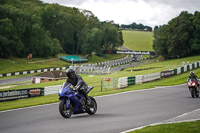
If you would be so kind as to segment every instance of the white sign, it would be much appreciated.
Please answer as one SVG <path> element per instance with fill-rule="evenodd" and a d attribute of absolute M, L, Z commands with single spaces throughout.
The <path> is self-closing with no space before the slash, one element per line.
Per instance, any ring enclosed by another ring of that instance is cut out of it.
<path fill-rule="evenodd" d="M 150 52 L 145 52 L 141 51 L 135 52 L 129 52 L 131 51 L 127 52 L 117 51 L 117 54 L 130 54 L 143 55 L 150 55 Z"/>

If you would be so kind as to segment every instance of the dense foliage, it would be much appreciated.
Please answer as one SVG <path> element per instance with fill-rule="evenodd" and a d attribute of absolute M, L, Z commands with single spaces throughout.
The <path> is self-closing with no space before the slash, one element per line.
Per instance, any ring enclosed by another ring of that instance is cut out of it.
<path fill-rule="evenodd" d="M 200 12 L 195 12 L 194 15 L 187 12 L 188 11 L 184 11 L 180 13 L 181 14 L 167 23 L 169 24 L 155 28 L 154 32 L 154 36 L 153 47 L 156 53 L 164 57 L 164 59 L 169 59 L 183 57 L 191 55 L 199 54 L 200 46 Z"/>
<path fill-rule="evenodd" d="M 133 23 L 128 25 L 122 24 L 120 27 L 120 28 L 125 29 L 130 29 L 144 31 L 152 31 L 152 27 L 148 26 L 144 26 L 143 24 L 136 24 L 135 22 Z"/>
<path fill-rule="evenodd" d="M 65 7 L 57 4 L 46 4 L 38 0 L 1 0 L 0 3 L 0 57 L 6 58 L 11 56 L 14 57 L 26 57 L 30 53 L 32 53 L 34 57 L 39 57 L 54 56 L 60 52 L 64 52 L 68 54 L 79 54 L 90 55 L 94 52 L 101 53 L 102 50 L 113 49 L 123 44 L 122 33 L 114 23 L 110 22 L 101 22 L 89 11 L 84 10 L 80 10 L 76 8 Z"/>

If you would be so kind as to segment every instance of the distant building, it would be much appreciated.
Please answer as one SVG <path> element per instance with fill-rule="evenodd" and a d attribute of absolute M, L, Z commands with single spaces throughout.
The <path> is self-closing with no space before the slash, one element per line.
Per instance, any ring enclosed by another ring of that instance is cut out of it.
<path fill-rule="evenodd" d="M 32 83 L 40 83 L 52 81 L 56 81 L 59 80 L 67 78 L 66 77 L 66 72 L 60 71 L 52 71 L 48 72 L 45 72 L 41 74 L 37 75 L 33 77 Z"/>

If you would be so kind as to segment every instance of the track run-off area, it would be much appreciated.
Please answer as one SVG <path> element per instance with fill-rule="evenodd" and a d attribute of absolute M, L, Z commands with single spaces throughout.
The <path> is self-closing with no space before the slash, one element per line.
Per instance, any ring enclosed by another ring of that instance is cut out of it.
<path fill-rule="evenodd" d="M 61 133 L 65 132 L 69 133 L 117 133 L 155 123 L 159 123 L 173 118 L 200 108 L 200 98 L 192 98 L 186 84 L 181 85 L 172 86 L 164 87 L 160 87 L 149 89 L 133 91 L 125 92 L 111 95 L 101 96 L 95 97 L 98 107 L 96 114 L 94 115 L 83 114 L 79 115 L 74 115 L 68 119 L 63 118 L 60 114 L 58 110 L 58 103 L 25 108 L 6 111 L 0 112 L 0 132 L 3 133 L 45 133 Z"/>

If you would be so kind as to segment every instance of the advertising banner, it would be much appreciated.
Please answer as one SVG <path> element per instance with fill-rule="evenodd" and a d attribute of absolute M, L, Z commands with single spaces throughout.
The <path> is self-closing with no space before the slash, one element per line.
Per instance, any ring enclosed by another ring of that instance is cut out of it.
<path fill-rule="evenodd" d="M 32 88 L 28 89 L 16 90 L 0 91 L 0 102 L 5 101 L 20 99 L 33 97 L 38 96 L 43 96 L 44 94 L 44 88 Z"/>
<path fill-rule="evenodd" d="M 161 72 L 161 77 L 169 77 L 173 75 L 173 70 L 167 70 L 167 71 L 163 71 Z M 175 74 L 177 74 L 177 71 L 176 72 Z M 176 69 L 177 70 L 177 69 Z"/>

